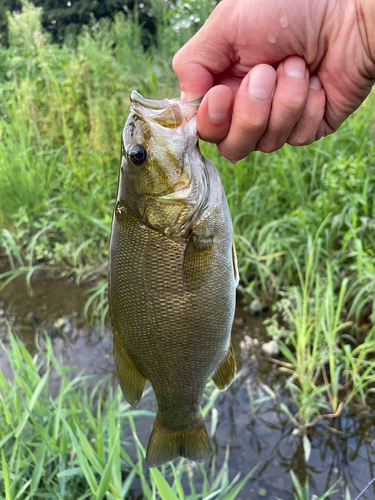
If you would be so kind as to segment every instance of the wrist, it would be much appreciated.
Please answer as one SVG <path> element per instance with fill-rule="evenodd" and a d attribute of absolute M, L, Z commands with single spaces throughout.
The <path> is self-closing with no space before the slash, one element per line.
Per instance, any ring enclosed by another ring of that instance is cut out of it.
<path fill-rule="evenodd" d="M 371 76 L 375 77 L 375 4 L 374 0 L 356 0 L 356 6 L 358 22 L 362 40 L 363 46 L 366 52 L 368 57 L 372 62 L 374 66 L 373 75 Z"/>

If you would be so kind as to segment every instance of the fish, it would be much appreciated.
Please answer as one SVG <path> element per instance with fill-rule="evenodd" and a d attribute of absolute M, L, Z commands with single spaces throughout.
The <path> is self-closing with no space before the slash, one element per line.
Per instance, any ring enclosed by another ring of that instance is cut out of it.
<path fill-rule="evenodd" d="M 125 399 L 135 408 L 140 402 L 146 382 L 150 380 L 157 402 L 157 412 L 147 447 L 146 462 L 150 467 L 156 467 L 182 456 L 192 461 L 203 462 L 210 454 L 210 445 L 201 413 L 201 402 L 209 377 L 220 390 L 227 388 L 235 377 L 236 365 L 231 339 L 238 273 L 230 212 L 219 174 L 211 162 L 201 154 L 198 142 L 196 119 L 199 101 L 183 103 L 178 99 L 148 100 L 134 90 L 131 94 L 130 112 L 122 133 L 120 169 L 117 198 L 111 227 L 109 278 L 109 302 L 112 327 L 115 372 Z"/>

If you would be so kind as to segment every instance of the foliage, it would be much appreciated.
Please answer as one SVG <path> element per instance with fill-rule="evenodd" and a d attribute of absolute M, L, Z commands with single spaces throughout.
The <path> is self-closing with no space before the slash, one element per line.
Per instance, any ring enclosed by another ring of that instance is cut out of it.
<path fill-rule="evenodd" d="M 80 248 L 80 264 L 97 266 L 106 257 L 111 215 L 116 190 L 118 161 L 118 142 L 127 113 L 128 97 L 132 88 L 138 88 L 148 95 L 162 95 L 170 93 L 175 81 L 168 63 L 179 41 L 184 42 L 191 33 L 190 28 L 182 29 L 175 44 L 169 43 L 173 39 L 174 28 L 164 29 L 162 48 L 145 51 L 141 45 L 142 31 L 138 24 L 118 13 L 112 23 L 105 19 L 91 29 L 87 28 L 72 47 L 66 45 L 61 48 L 48 43 L 41 37 L 35 37 L 32 44 L 13 45 L 7 50 L 3 49 L 4 63 L 0 71 L 0 103 L 3 113 L 0 123 L 0 223 L 11 229 L 17 244 L 22 247 L 43 228 L 50 228 L 40 233 L 35 248 L 35 262 L 74 266 L 74 256 Z M 159 12 L 161 19 L 166 13 Z"/>
<path fill-rule="evenodd" d="M 36 33 L 41 33 L 42 27 L 41 23 L 42 9 L 39 7 L 35 7 L 34 4 L 26 0 L 21 0 L 22 8 L 22 12 L 14 12 L 9 17 L 9 40 L 10 44 L 15 45 L 19 44 L 25 47 L 29 47 L 33 44 Z"/>
<path fill-rule="evenodd" d="M 275 338 L 279 339 L 279 347 L 286 361 L 279 361 L 282 370 L 290 375 L 285 383 L 291 395 L 296 412 L 292 420 L 294 425 L 311 426 L 322 417 L 329 418 L 336 416 L 355 398 L 365 407 L 368 395 L 375 389 L 375 367 L 372 360 L 375 353 L 375 327 L 371 328 L 362 340 L 358 341 L 352 334 L 353 322 L 341 320 L 345 316 L 344 305 L 348 280 L 344 278 L 338 291 L 334 290 L 331 263 L 325 259 L 326 267 L 326 274 L 317 272 L 321 251 L 318 235 L 315 241 L 311 241 L 306 254 L 305 275 L 303 275 L 297 261 L 296 266 L 300 276 L 300 286 L 295 286 L 288 290 L 284 297 L 275 304 L 274 309 L 277 313 L 272 319 L 267 321 L 269 333 Z"/>
<path fill-rule="evenodd" d="M 44 29 L 50 36 L 53 42 L 61 43 L 81 33 L 84 28 L 104 18 L 113 20 L 118 13 L 126 14 L 129 19 L 133 19 L 143 27 L 142 38 L 142 43 L 146 46 L 150 45 L 156 34 L 160 20 L 159 15 L 162 10 L 170 19 L 176 30 L 182 28 L 186 29 L 192 27 L 195 31 L 202 25 L 208 14 L 216 4 L 218 0 L 192 0 L 183 2 L 179 0 L 145 0 L 141 2 L 134 0 L 124 0 L 120 2 L 116 0 L 34 0 L 34 4 L 42 15 L 41 20 Z M 4 0 L 0 6 L 0 27 L 3 27 L 1 42 L 4 46 L 8 46 L 8 29 L 7 16 L 11 14 L 15 17 L 25 14 L 30 8 L 28 0 Z"/>
<path fill-rule="evenodd" d="M 74 0 L 70 1 L 60 0 L 35 0 L 34 3 L 43 8 L 43 26 L 52 36 L 53 42 L 60 42 L 67 39 L 71 35 L 76 35 L 81 31 L 82 27 L 103 18 L 114 18 L 116 13 L 126 13 L 131 16 L 136 15 L 147 32 L 153 34 L 155 30 L 154 20 L 150 14 L 151 5 L 150 0 L 146 0 L 139 2 L 132 0 L 128 0 L 119 2 L 116 0 Z"/>
<path fill-rule="evenodd" d="M 310 495 L 310 491 L 308 479 L 307 478 L 303 486 L 293 471 L 290 471 L 290 473 L 295 491 L 296 491 L 293 496 L 295 500 L 309 500 L 313 498 L 316 500 L 324 500 L 329 499 L 329 496 L 335 492 L 335 484 L 325 493 L 321 496 L 317 497 L 315 494 L 312 498 Z M 282 499 L 277 499 L 280 500 Z"/>
<path fill-rule="evenodd" d="M 234 500 L 255 471 L 252 471 L 239 481 L 239 475 L 230 482 L 226 460 L 216 476 L 208 477 L 203 467 L 193 467 L 181 461 L 176 468 L 172 464 L 162 467 L 162 471 L 146 468 L 144 461 L 144 450 L 136 434 L 136 421 L 139 417 L 154 418 L 155 413 L 144 410 L 134 410 L 122 400 L 121 389 L 113 391 L 111 379 L 103 379 L 89 389 L 89 378 L 81 374 L 74 377 L 68 376 L 73 367 L 63 367 L 54 355 L 50 340 L 46 336 L 43 348 L 32 358 L 22 343 L 10 334 L 10 348 L 0 347 L 6 354 L 12 369 L 12 382 L 8 381 L 0 370 L 0 497 L 8 500 L 42 498 L 52 498 L 68 500 L 101 499 L 121 500 L 134 497 L 133 489 L 138 483 L 142 499 L 183 500 L 211 498 L 223 500 Z M 210 386 L 208 390 L 203 415 L 207 414 L 219 393 Z M 181 486 L 182 478 L 189 475 L 190 493 Z M 51 385 L 56 373 L 60 378 L 59 387 Z"/>

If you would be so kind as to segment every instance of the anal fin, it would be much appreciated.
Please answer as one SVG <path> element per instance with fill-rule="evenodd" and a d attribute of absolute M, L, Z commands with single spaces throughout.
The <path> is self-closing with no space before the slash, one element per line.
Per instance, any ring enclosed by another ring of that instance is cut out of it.
<path fill-rule="evenodd" d="M 190 427 L 182 431 L 170 431 L 164 428 L 159 422 L 157 414 L 154 424 L 147 448 L 146 461 L 149 467 L 156 467 L 166 463 L 180 456 L 188 459 L 194 461 L 202 462 L 208 457 L 210 450 L 209 440 L 201 414 L 198 422 Z"/>
<path fill-rule="evenodd" d="M 215 372 L 211 377 L 215 385 L 218 389 L 223 390 L 229 386 L 234 379 L 236 370 L 236 366 L 233 347 L 231 342 L 229 349 L 225 357 L 220 364 Z"/>
<path fill-rule="evenodd" d="M 125 398 L 131 406 L 135 408 L 139 405 L 147 379 L 142 375 L 131 360 L 122 344 L 121 338 L 115 328 L 113 328 L 113 349 L 115 370 L 120 386 Z"/>

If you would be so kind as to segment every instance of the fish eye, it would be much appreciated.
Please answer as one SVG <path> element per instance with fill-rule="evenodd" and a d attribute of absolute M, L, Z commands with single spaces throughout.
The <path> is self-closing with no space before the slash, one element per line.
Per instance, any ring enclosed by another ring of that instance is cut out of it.
<path fill-rule="evenodd" d="M 129 151 L 128 154 L 132 163 L 137 166 L 141 166 L 147 159 L 147 150 L 144 146 L 140 144 L 135 144 L 137 145 L 132 146 Z"/>

